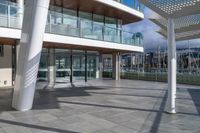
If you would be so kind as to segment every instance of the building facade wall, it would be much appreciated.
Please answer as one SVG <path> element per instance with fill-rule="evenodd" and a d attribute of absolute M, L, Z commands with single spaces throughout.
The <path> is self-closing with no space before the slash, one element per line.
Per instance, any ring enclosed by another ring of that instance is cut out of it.
<path fill-rule="evenodd" d="M 0 87 L 5 87 L 12 86 L 12 46 L 6 45 L 4 45 L 3 48 L 3 54 L 4 55 L 0 56 Z"/>

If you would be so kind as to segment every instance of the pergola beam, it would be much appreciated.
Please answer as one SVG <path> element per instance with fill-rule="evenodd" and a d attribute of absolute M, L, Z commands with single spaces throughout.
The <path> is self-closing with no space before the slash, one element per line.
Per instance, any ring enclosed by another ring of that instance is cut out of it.
<path fill-rule="evenodd" d="M 200 29 L 200 22 L 199 24 L 195 24 L 184 27 L 179 28 L 175 28 L 175 32 L 177 33 L 181 33 L 185 32 L 192 31 L 199 29 Z M 167 26 L 163 24 L 157 19 L 150 18 L 151 21 L 160 27 L 164 30 L 167 30 Z"/>
<path fill-rule="evenodd" d="M 188 40 L 200 38 L 200 30 L 196 30 L 198 31 L 184 32 L 180 33 L 176 33 L 176 41 L 181 41 Z M 156 32 L 167 39 L 167 31 L 163 29 L 161 29 L 157 31 Z"/>

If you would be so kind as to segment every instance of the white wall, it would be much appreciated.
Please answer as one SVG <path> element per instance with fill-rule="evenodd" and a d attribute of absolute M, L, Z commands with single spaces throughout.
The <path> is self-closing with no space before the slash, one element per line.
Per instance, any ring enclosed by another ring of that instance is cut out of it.
<path fill-rule="evenodd" d="M 4 56 L 2 57 L 0 57 L 0 87 L 5 87 L 12 86 L 12 46 L 4 45 Z"/>

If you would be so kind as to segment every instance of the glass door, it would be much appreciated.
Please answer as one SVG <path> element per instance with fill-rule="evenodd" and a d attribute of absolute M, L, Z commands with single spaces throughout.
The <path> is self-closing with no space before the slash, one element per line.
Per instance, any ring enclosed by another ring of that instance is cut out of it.
<path fill-rule="evenodd" d="M 38 81 L 48 81 L 48 55 L 49 57 L 48 53 L 48 49 L 42 49 L 42 51 L 40 61 L 38 73 Z"/>
<path fill-rule="evenodd" d="M 97 74 L 96 76 L 97 72 L 97 56 L 95 55 L 88 55 L 87 58 L 87 74 L 88 80 L 95 79 L 96 79 L 96 78 Z"/>
<path fill-rule="evenodd" d="M 76 82 L 81 80 L 85 80 L 85 55 L 81 53 L 73 55 L 73 66 L 72 64 L 73 68 L 72 70 L 73 70 L 72 74 L 73 72 L 73 82 Z"/>
<path fill-rule="evenodd" d="M 59 83 L 63 83 L 70 82 L 71 69 L 70 68 L 71 65 L 70 54 L 65 51 L 56 51 L 55 57 L 56 73 L 56 82 Z"/>

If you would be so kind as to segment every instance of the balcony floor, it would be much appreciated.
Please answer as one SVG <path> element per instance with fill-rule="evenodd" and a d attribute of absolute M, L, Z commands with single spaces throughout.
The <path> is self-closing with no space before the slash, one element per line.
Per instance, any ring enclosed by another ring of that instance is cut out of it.
<path fill-rule="evenodd" d="M 177 91 L 177 114 L 173 115 L 165 113 L 167 90 L 166 92 L 167 85 L 163 83 L 141 81 L 123 80 L 119 81 L 107 80 L 101 80 L 99 81 L 90 81 L 87 83 L 78 82 L 70 85 L 65 84 L 56 85 L 55 89 L 47 90 L 37 90 L 35 95 L 34 106 L 33 110 L 25 112 L 19 112 L 11 109 L 11 99 L 12 89 L 0 89 L 0 133 L 55 133 L 131 133 L 199 133 L 200 129 L 199 125 L 200 121 L 200 86 L 193 86 L 179 85 Z M 46 86 L 42 83 L 38 83 L 37 88 L 40 88 Z"/>

